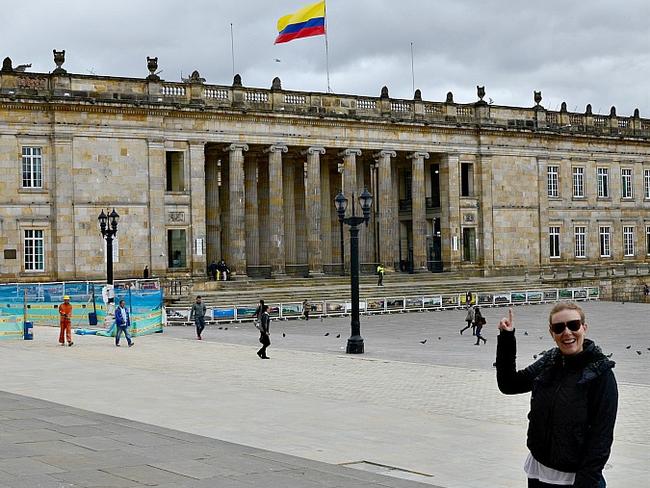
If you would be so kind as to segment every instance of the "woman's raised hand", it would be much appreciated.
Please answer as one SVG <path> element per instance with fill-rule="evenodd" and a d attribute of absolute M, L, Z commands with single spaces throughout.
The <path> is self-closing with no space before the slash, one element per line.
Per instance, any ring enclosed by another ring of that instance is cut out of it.
<path fill-rule="evenodd" d="M 512 308 L 509 308 L 508 315 L 507 319 L 506 317 L 505 317 L 501 319 L 498 325 L 498 329 L 501 330 L 508 331 L 512 331 L 514 327 L 513 318 L 513 312 Z"/>

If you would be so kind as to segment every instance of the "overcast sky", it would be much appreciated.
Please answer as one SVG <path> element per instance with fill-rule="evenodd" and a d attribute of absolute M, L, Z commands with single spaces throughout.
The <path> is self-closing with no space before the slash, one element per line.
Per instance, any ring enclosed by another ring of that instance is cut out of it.
<path fill-rule="evenodd" d="M 533 106 L 533 90 L 542 90 L 544 107 L 555 110 L 565 100 L 570 111 L 583 112 L 587 103 L 592 103 L 594 112 L 607 113 L 613 104 L 621 115 L 629 115 L 638 106 L 643 117 L 650 117 L 650 0 L 546 0 L 539 2 L 517 0 L 327 0 L 330 73 L 333 92 L 378 96 L 382 85 L 388 85 L 391 97 L 412 99 L 410 42 L 414 43 L 415 87 L 421 89 L 424 100 L 443 101 L 450 90 L 458 103 L 476 101 L 476 85 L 486 85 L 487 98 L 500 105 Z M 53 70 L 52 49 L 66 49 L 66 68 L 69 72 L 132 77 L 146 77 L 146 56 L 158 56 L 162 79 L 177 82 L 196 68 L 209 83 L 231 85 L 232 79 L 230 23 L 234 30 L 235 71 L 242 75 L 244 86 L 269 87 L 274 76 L 280 76 L 284 89 L 326 92 L 325 47 L 323 36 L 274 45 L 277 18 L 313 2 L 308 0 L 112 0 L 101 2 L 86 0 L 35 0 L 3 3 L 0 18 L 0 57 L 10 56 L 15 65 L 32 62 L 31 71 L 46 72 Z"/>

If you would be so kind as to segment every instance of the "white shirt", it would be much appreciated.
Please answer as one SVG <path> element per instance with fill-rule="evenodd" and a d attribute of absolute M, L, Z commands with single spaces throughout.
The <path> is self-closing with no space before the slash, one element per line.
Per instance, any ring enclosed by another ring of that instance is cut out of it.
<path fill-rule="evenodd" d="M 575 473 L 564 472 L 553 469 L 543 465 L 536 460 L 530 452 L 524 464 L 524 469 L 529 479 L 536 479 L 544 483 L 561 486 L 570 486 L 574 484 L 575 478 Z"/>

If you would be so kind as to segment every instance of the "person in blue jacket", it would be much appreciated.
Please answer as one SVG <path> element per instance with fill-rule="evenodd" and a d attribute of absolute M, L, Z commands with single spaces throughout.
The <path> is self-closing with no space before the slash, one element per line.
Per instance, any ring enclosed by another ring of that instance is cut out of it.
<path fill-rule="evenodd" d="M 131 325 L 130 319 L 130 315 L 128 310 L 125 306 L 125 301 L 120 299 L 119 304 L 120 305 L 116 308 L 115 315 L 116 332 L 115 339 L 115 344 L 117 348 L 121 345 L 119 343 L 122 333 L 124 333 L 129 347 L 135 345 L 128 330 Z"/>

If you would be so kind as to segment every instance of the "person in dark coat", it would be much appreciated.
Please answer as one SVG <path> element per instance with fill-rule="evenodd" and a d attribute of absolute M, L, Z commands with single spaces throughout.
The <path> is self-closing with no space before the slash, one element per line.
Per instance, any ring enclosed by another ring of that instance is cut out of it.
<path fill-rule="evenodd" d="M 271 359 L 267 356 L 266 351 L 267 347 L 271 344 L 270 339 L 270 318 L 267 305 L 263 305 L 258 327 L 260 332 L 260 336 L 259 341 L 263 346 L 257 351 L 257 355 L 262 359 Z"/>
<path fill-rule="evenodd" d="M 485 343 L 488 341 L 481 335 L 482 327 L 486 324 L 486 320 L 483 316 L 480 310 L 480 306 L 475 306 L 474 320 L 473 325 L 473 333 L 476 337 L 476 341 L 475 345 L 480 345 L 481 340 Z"/>
<path fill-rule="evenodd" d="M 143 277 L 144 279 L 148 279 L 150 274 L 149 270 L 148 265 L 144 267 L 143 273 Z"/>
<path fill-rule="evenodd" d="M 531 398 L 527 439 L 529 454 L 524 467 L 527 474 L 529 488 L 568 486 L 576 488 L 605 488 L 606 484 L 602 472 L 610 455 L 617 412 L 618 398 L 617 384 L 613 372 L 614 362 L 608 359 L 594 342 L 585 337 L 588 328 L 582 307 L 572 302 L 560 302 L 554 306 L 549 315 L 549 332 L 558 347 L 547 352 L 536 362 L 521 370 L 516 370 L 516 344 L 512 308 L 508 317 L 500 320 L 496 362 L 498 387 L 503 394 L 532 393 Z"/>

